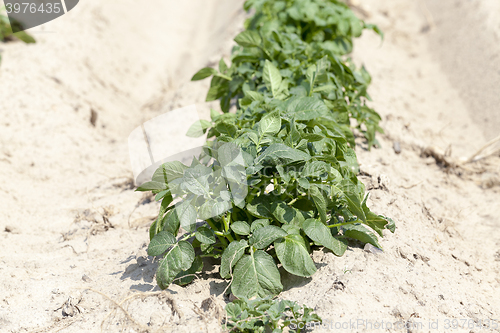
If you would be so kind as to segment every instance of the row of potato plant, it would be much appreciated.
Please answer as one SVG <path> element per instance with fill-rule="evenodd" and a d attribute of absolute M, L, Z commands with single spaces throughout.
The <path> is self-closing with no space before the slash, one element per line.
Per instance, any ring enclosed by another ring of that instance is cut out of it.
<path fill-rule="evenodd" d="M 188 166 L 178 162 L 166 162 L 155 173 L 151 181 L 139 187 L 138 191 L 152 191 L 161 205 L 157 220 L 151 225 L 148 254 L 162 257 L 155 277 L 162 290 L 172 283 L 187 284 L 203 269 L 202 257 L 220 258 L 220 277 L 231 280 L 231 291 L 238 298 L 247 299 L 279 294 L 283 288 L 279 267 L 293 275 L 308 277 L 318 270 L 311 257 L 312 250 L 325 247 L 338 256 L 344 255 L 350 240 L 379 246 L 377 235 L 382 236 L 384 228 L 394 232 L 395 226 L 392 220 L 369 211 L 364 185 L 356 178 L 359 171 L 354 146 L 353 127 L 358 127 L 364 133 L 369 146 L 376 144 L 375 132 L 380 131 L 378 114 L 365 104 L 370 77 L 364 68 L 356 69 L 345 55 L 352 50 L 352 38 L 360 36 L 363 29 L 379 30 L 358 19 L 345 4 L 334 0 L 247 0 L 244 8 L 256 11 L 246 23 L 246 30 L 236 36 L 230 67 L 222 59 L 217 69 L 204 68 L 194 75 L 193 81 L 213 77 L 206 101 L 220 100 L 222 113 L 212 110 L 211 119 L 198 121 L 190 128 L 189 135 L 206 134 L 208 139 L 201 156 Z"/>

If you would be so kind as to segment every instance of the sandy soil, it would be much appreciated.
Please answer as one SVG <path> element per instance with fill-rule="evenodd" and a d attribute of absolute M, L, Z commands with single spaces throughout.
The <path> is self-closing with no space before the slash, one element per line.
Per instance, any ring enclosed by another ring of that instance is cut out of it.
<path fill-rule="evenodd" d="M 226 283 L 218 278 L 217 267 L 205 262 L 207 272 L 188 287 L 173 286 L 160 294 L 154 280 L 155 263 L 145 253 L 148 239 L 147 230 L 159 207 L 150 197 L 134 192 L 127 145 L 128 134 L 143 122 L 168 111 L 195 103 L 203 113 L 209 108 L 203 103 L 209 81 L 190 83 L 188 78 L 202 66 L 213 65 L 220 57 L 229 55 L 233 39 L 245 19 L 238 0 L 196 0 L 185 2 L 151 0 L 147 6 L 138 7 L 130 0 L 101 2 L 85 0 L 68 14 L 35 30 L 36 45 L 0 44 L 3 54 L 0 79 L 0 332 L 138 332 L 142 330 L 176 332 L 217 332 Z M 311 279 L 288 278 L 283 281 L 286 289 L 282 296 L 314 307 L 328 325 L 345 332 L 385 331 L 392 332 L 445 332 L 447 320 L 466 319 L 471 328 L 450 330 L 456 332 L 499 332 L 477 324 L 488 319 L 500 320 L 500 172 L 499 155 L 454 167 L 500 133 L 499 101 L 500 19 L 495 1 L 438 1 L 416 2 L 408 0 L 352 1 L 358 14 L 381 27 L 386 34 L 384 42 L 368 32 L 356 43 L 355 62 L 364 63 L 373 77 L 371 105 L 381 113 L 386 134 L 378 137 L 382 147 L 368 152 L 361 146 L 357 148 L 363 180 L 371 193 L 372 210 L 395 218 L 398 230 L 381 241 L 385 253 L 375 254 L 353 247 L 341 259 L 324 250 L 313 253 L 319 270 Z M 394 153 L 394 141 L 401 145 L 401 154 Z M 384 330 L 373 326 L 384 321 Z"/>

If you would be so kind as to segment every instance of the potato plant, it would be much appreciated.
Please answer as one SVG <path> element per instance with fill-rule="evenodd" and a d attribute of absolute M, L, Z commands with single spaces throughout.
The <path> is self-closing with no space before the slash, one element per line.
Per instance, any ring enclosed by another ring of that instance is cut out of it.
<path fill-rule="evenodd" d="M 272 333 L 282 332 L 285 327 L 289 328 L 288 332 L 300 332 L 304 329 L 318 327 L 322 324 L 322 320 L 318 315 L 313 313 L 313 309 L 305 306 L 301 306 L 294 302 L 287 300 L 276 300 L 266 297 L 266 298 L 250 300 L 244 299 L 240 299 L 226 305 L 227 320 L 224 327 L 230 331 L 249 332 L 274 332 Z"/>
<path fill-rule="evenodd" d="M 165 163 L 154 173 L 152 181 L 139 186 L 138 191 L 152 191 L 161 203 L 158 219 L 151 225 L 148 253 L 153 256 L 162 256 L 156 275 L 158 285 L 164 290 L 173 282 L 184 284 L 191 282 L 195 273 L 202 271 L 202 257 L 220 258 L 220 277 L 231 280 L 231 291 L 238 298 L 247 299 L 279 294 L 283 288 L 278 265 L 291 274 L 308 278 L 317 271 L 310 254 L 314 249 L 325 247 L 338 256 L 344 255 L 350 239 L 380 247 L 377 236 L 383 236 L 383 229 L 396 230 L 393 220 L 369 211 L 364 185 L 357 179 L 358 167 L 350 121 L 354 118 L 358 126 L 364 126 L 369 145 L 375 144 L 375 132 L 380 131 L 378 114 L 364 104 L 370 77 L 364 68 L 358 70 L 341 56 L 350 50 L 353 37 L 358 37 L 363 28 L 377 29 L 358 20 L 346 6 L 337 1 L 301 0 L 276 1 L 248 0 L 244 8 L 255 8 L 256 14 L 247 22 L 247 29 L 236 37 L 230 67 L 221 59 L 218 69 L 204 68 L 194 75 L 193 81 L 213 76 L 207 100 L 221 100 L 222 113 L 212 110 L 210 119 L 194 123 L 188 134 L 192 136 L 207 133 L 208 140 L 202 155 L 189 166 L 176 162 Z M 235 105 L 235 112 L 229 112 L 231 105 Z M 322 15 L 331 12 L 339 15 Z"/>

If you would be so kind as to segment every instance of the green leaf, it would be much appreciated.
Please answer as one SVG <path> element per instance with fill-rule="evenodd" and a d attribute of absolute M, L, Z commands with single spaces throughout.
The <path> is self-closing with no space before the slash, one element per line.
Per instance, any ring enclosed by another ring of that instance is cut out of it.
<path fill-rule="evenodd" d="M 346 198 L 349 210 L 361 220 L 366 223 L 366 217 L 361 207 L 361 204 L 357 195 L 349 190 L 348 191 L 344 191 L 344 197 Z"/>
<path fill-rule="evenodd" d="M 281 119 L 278 112 L 274 112 L 264 116 L 259 123 L 259 127 L 258 128 L 260 137 L 261 136 L 268 134 L 266 135 L 272 135 L 277 134 L 281 127 Z"/>
<path fill-rule="evenodd" d="M 337 87 L 333 85 L 322 85 L 324 86 L 320 86 L 313 89 L 313 92 L 327 92 L 336 91 L 337 89 Z"/>
<path fill-rule="evenodd" d="M 213 75 L 217 73 L 218 72 L 214 69 L 209 67 L 207 67 L 200 70 L 192 77 L 191 81 L 195 81 L 204 79 Z"/>
<path fill-rule="evenodd" d="M 310 120 L 318 118 L 329 113 L 330 112 L 328 108 L 323 101 L 318 99 L 314 97 L 295 97 L 287 101 L 286 111 L 297 120 Z"/>
<path fill-rule="evenodd" d="M 260 47 L 262 43 L 262 40 L 260 36 L 256 31 L 250 30 L 246 30 L 237 35 L 234 39 L 235 42 L 240 45 L 244 47 Z"/>
<path fill-rule="evenodd" d="M 370 210 L 367 206 L 367 200 L 369 196 L 369 193 L 367 193 L 364 198 L 362 203 L 362 207 L 364 214 L 365 212 L 366 220 L 366 224 L 371 228 L 377 232 L 380 236 L 384 236 L 382 232 L 384 228 L 387 228 L 388 223 L 389 225 L 389 221 L 386 217 L 379 215 L 378 215 L 370 211 Z M 395 227 L 393 220 L 392 222 L 393 226 L 389 226 L 392 228 Z"/>
<path fill-rule="evenodd" d="M 221 58 L 219 62 L 219 69 L 220 73 L 225 73 L 228 69 L 228 67 L 223 58 Z"/>
<path fill-rule="evenodd" d="M 180 222 L 176 212 L 175 208 L 168 212 L 162 220 L 163 229 L 161 230 L 170 232 L 172 235 L 176 236 L 178 232 L 180 226 Z"/>
<path fill-rule="evenodd" d="M 273 218 L 273 212 L 270 204 L 274 201 L 274 197 L 270 195 L 261 195 L 253 199 L 251 203 L 247 203 L 246 208 L 250 214 L 251 214 L 262 219 Z"/>
<path fill-rule="evenodd" d="M 176 239 L 170 232 L 166 231 L 162 231 L 157 234 L 154 237 L 150 242 L 147 252 L 149 256 L 159 256 L 169 249 L 168 248 L 176 243 Z"/>
<path fill-rule="evenodd" d="M 387 226 L 386 224 L 386 229 L 390 230 L 393 234 L 395 232 L 396 226 L 395 221 L 392 219 L 388 217 L 382 216 L 384 215 L 378 215 L 381 217 L 387 220 L 388 222 Z"/>
<path fill-rule="evenodd" d="M 212 244 L 216 243 L 216 240 L 214 232 L 209 228 L 205 226 L 201 226 L 203 227 L 198 228 L 195 234 L 196 239 L 199 241 L 204 244 Z"/>
<path fill-rule="evenodd" d="M 210 87 L 206 97 L 206 100 L 207 102 L 216 100 L 222 97 L 226 91 L 227 89 L 227 84 L 226 86 L 222 85 L 216 85 Z"/>
<path fill-rule="evenodd" d="M 232 241 L 229 245 L 224 251 L 221 258 L 220 274 L 222 278 L 226 279 L 231 277 L 231 271 L 232 269 L 244 254 L 245 250 L 248 246 L 247 240 L 241 240 L 239 241 Z"/>
<path fill-rule="evenodd" d="M 327 216 L 326 214 L 327 210 L 327 206 L 325 198 L 322 193 L 317 186 L 313 185 L 311 185 L 309 189 L 309 194 L 311 197 L 317 209 L 320 216 L 322 222 L 326 224 Z"/>
<path fill-rule="evenodd" d="M 359 166 L 358 164 L 356 155 L 353 149 L 349 148 L 347 150 L 343 152 L 343 156 L 348 166 L 354 174 L 357 174 L 359 171 Z"/>
<path fill-rule="evenodd" d="M 173 199 L 171 195 L 168 194 L 170 194 L 170 190 L 166 190 L 159 192 L 155 197 L 155 201 L 159 201 L 165 198 L 167 201 L 170 200 L 170 202 L 174 200 Z M 166 198 L 164 197 L 168 197 Z"/>
<path fill-rule="evenodd" d="M 231 137 L 234 137 L 238 129 L 237 128 L 234 124 L 230 124 L 225 122 L 221 122 L 216 125 L 215 128 L 217 131 L 223 134 L 226 134 Z"/>
<path fill-rule="evenodd" d="M 136 191 L 149 191 L 160 190 L 158 191 L 166 190 L 167 188 L 166 184 L 162 182 L 152 181 L 151 181 L 143 184 L 136 189 Z"/>
<path fill-rule="evenodd" d="M 218 216 L 227 211 L 231 208 L 231 202 L 230 200 L 224 201 L 212 200 L 208 200 L 199 208 L 198 213 L 198 217 L 201 219 L 207 219 L 213 217 Z"/>
<path fill-rule="evenodd" d="M 308 277 L 315 273 L 317 269 L 309 254 L 304 240 L 302 236 L 295 234 L 286 235 L 283 240 L 279 240 L 274 243 L 277 256 L 283 266 L 284 269 L 290 273 L 299 276 Z"/>
<path fill-rule="evenodd" d="M 326 163 L 321 161 L 310 161 L 305 164 L 301 174 L 304 177 L 311 177 L 318 178 L 325 174 L 328 174 L 330 170 L 330 166 Z"/>
<path fill-rule="evenodd" d="M 239 298 L 251 298 L 255 296 L 262 297 L 279 294 L 283 289 L 280 279 L 280 274 L 272 257 L 264 251 L 258 250 L 249 255 L 245 255 L 237 262 L 235 269 L 231 289 L 234 295 Z"/>
<path fill-rule="evenodd" d="M 182 184 L 182 188 L 187 190 L 194 194 L 199 195 L 205 196 L 206 198 L 210 198 L 210 186 L 209 177 L 213 175 L 213 169 L 200 164 L 193 167 L 185 170 Z"/>
<path fill-rule="evenodd" d="M 268 89 L 272 93 L 273 97 L 277 97 L 278 93 L 279 93 L 282 80 L 281 74 L 280 73 L 276 66 L 271 62 L 267 60 L 266 59 L 263 74 L 263 79 Z"/>
<path fill-rule="evenodd" d="M 264 98 L 263 95 L 257 92 L 249 90 L 248 90 L 246 91 L 245 92 L 245 96 L 251 97 L 250 98 L 254 101 L 263 101 Z"/>
<path fill-rule="evenodd" d="M 268 163 L 272 165 L 286 165 L 294 162 L 303 161 L 307 161 L 312 158 L 310 155 L 300 150 L 292 148 L 280 143 L 274 143 L 269 146 L 261 155 L 256 158 L 254 164 L 261 164 Z"/>
<path fill-rule="evenodd" d="M 196 257 L 193 262 L 191 266 L 188 270 L 181 271 L 180 273 L 175 276 L 174 283 L 175 283 L 179 285 L 186 285 L 190 283 L 194 280 L 195 276 L 195 273 L 200 272 L 202 271 L 203 267 L 203 262 L 201 258 L 202 257 Z"/>
<path fill-rule="evenodd" d="M 210 128 L 212 125 L 212 123 L 206 120 L 198 120 L 190 126 L 186 135 L 189 137 L 199 137 L 203 135 L 206 131 L 206 129 Z"/>
<path fill-rule="evenodd" d="M 243 221 L 236 221 L 231 224 L 231 228 L 236 234 L 241 235 L 249 235 L 250 233 L 250 226 L 247 222 Z"/>
<path fill-rule="evenodd" d="M 156 228 L 158 220 L 156 220 L 150 225 L 149 232 L 149 237 L 150 241 L 153 239 L 156 234 Z"/>
<path fill-rule="evenodd" d="M 341 240 L 337 239 L 332 236 L 328 227 L 319 221 L 315 219 L 308 219 L 303 223 L 302 228 L 307 236 L 315 242 L 331 250 L 334 254 L 338 256 L 342 256 L 347 248 L 347 244 Z"/>
<path fill-rule="evenodd" d="M 188 168 L 187 166 L 178 161 L 168 162 L 163 164 L 157 169 L 153 175 L 152 180 L 158 182 L 162 182 L 167 183 L 179 178 L 182 178 L 185 170 Z"/>
<path fill-rule="evenodd" d="M 367 243 L 371 244 L 376 247 L 383 249 L 378 242 L 377 236 L 364 226 L 360 224 L 352 224 L 350 225 L 345 225 L 341 227 L 344 229 L 344 236 L 361 241 L 363 243 Z"/>
<path fill-rule="evenodd" d="M 195 253 L 191 244 L 186 241 L 180 241 L 171 248 L 170 250 L 160 262 L 156 274 L 156 278 L 158 285 L 161 289 L 166 289 L 180 272 L 184 270 L 188 270 L 191 266 L 195 257 Z"/>
<path fill-rule="evenodd" d="M 216 121 L 221 115 L 219 112 L 213 109 L 210 109 L 210 116 L 212 121 Z"/>
<path fill-rule="evenodd" d="M 195 209 L 189 201 L 184 201 L 180 204 L 176 205 L 175 210 L 178 216 L 180 223 L 181 227 L 188 232 L 194 231 L 195 227 L 197 214 Z"/>
<path fill-rule="evenodd" d="M 288 206 L 285 202 L 281 202 L 273 206 L 274 210 L 273 211 L 273 216 L 280 222 L 284 224 L 301 225 L 304 220 L 304 217 L 298 209 Z"/>
<path fill-rule="evenodd" d="M 230 318 L 235 321 L 239 319 L 238 316 L 241 314 L 242 310 L 239 304 L 235 302 L 231 302 L 226 305 L 225 310 L 229 318 Z"/>
<path fill-rule="evenodd" d="M 287 232 L 279 227 L 273 225 L 269 225 L 262 228 L 257 229 L 252 235 L 249 239 L 249 244 L 253 246 L 258 249 L 264 249 L 277 239 L 287 236 Z"/>
<path fill-rule="evenodd" d="M 270 225 L 270 221 L 267 219 L 256 219 L 258 220 L 254 220 L 251 225 L 251 231 L 252 233 L 256 230 L 264 227 Z"/>
<path fill-rule="evenodd" d="M 295 225 L 291 225 L 287 224 L 288 225 L 283 225 L 282 228 L 284 230 L 290 235 L 291 234 L 295 234 L 300 235 L 301 228 L 299 226 Z"/>

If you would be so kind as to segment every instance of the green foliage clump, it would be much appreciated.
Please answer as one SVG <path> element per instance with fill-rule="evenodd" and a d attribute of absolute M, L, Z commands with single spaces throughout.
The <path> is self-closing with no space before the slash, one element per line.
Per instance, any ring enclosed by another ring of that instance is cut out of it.
<path fill-rule="evenodd" d="M 313 249 L 325 247 L 338 256 L 344 255 L 350 239 L 380 247 L 377 236 L 383 236 L 383 229 L 396 230 L 393 220 L 369 211 L 364 184 L 356 177 L 359 171 L 350 124 L 351 118 L 363 130 L 370 146 L 376 144 L 375 132 L 380 131 L 378 114 L 365 104 L 370 76 L 364 68 L 357 70 L 342 55 L 350 50 L 353 37 L 359 36 L 363 28 L 379 30 L 356 19 L 348 7 L 338 1 L 302 0 L 274 1 L 250 0 L 244 6 L 257 10 L 255 16 L 248 21 L 247 29 L 238 35 L 229 66 L 221 59 L 218 69 L 204 68 L 194 75 L 193 81 L 213 76 L 207 100 L 221 100 L 222 114 L 212 109 L 211 120 L 198 121 L 190 128 L 189 135 L 207 133 L 208 141 L 201 156 L 188 167 L 179 162 L 164 163 L 155 173 L 151 181 L 140 186 L 138 191 L 152 191 L 161 202 L 158 218 L 151 226 L 148 253 L 153 256 L 163 256 L 156 274 L 157 283 L 163 290 L 173 282 L 184 284 L 192 281 L 194 274 L 202 270 L 201 257 L 220 258 L 220 277 L 231 280 L 231 291 L 236 297 L 247 299 L 279 294 L 283 288 L 278 265 L 291 274 L 308 277 L 315 273 L 316 267 L 310 255 Z M 246 190 L 238 192 L 237 183 L 246 185 Z M 229 112 L 231 104 L 236 106 L 235 112 Z M 180 228 L 185 232 L 177 240 Z M 332 11 L 339 15 L 322 15 Z"/>
<path fill-rule="evenodd" d="M 300 332 L 305 328 L 312 328 L 321 325 L 322 320 L 318 315 L 313 313 L 313 309 L 305 306 L 301 306 L 294 302 L 287 300 L 273 300 L 267 296 L 267 298 L 254 300 L 240 299 L 228 304 L 225 309 L 227 314 L 227 319 L 224 327 L 231 332 L 269 332 L 278 333 L 282 332 L 285 327 L 289 327 L 288 332 Z"/>
<path fill-rule="evenodd" d="M 248 0 L 245 5 L 246 9 L 252 8 L 256 10 L 255 16 L 247 21 L 248 29 L 234 38 L 238 45 L 233 50 L 230 68 L 221 63 L 218 72 L 210 68 L 203 69 L 193 79 L 200 79 L 212 75 L 211 87 L 207 95 L 207 101 L 220 100 L 222 112 L 228 112 L 232 101 L 238 100 L 246 96 L 245 91 L 271 92 L 277 98 L 287 98 L 293 96 L 313 96 L 322 99 L 335 116 L 337 121 L 344 126 L 344 133 L 354 146 L 354 138 L 350 130 L 350 119 L 355 120 L 357 128 L 362 131 L 370 147 L 376 144 L 375 132 L 384 133 L 379 124 L 380 116 L 364 102 L 371 99 L 366 90 L 372 79 L 363 66 L 357 70 L 350 60 L 344 61 L 342 56 L 352 50 L 352 39 L 361 35 L 362 29 L 371 29 L 382 35 L 376 26 L 366 24 L 357 18 L 347 6 L 339 1 L 311 0 L 300 1 L 296 0 L 282 1 L 258 0 Z M 282 77 L 281 86 L 277 86 L 271 91 L 263 80 L 265 62 L 271 62 L 279 71 Z"/>

